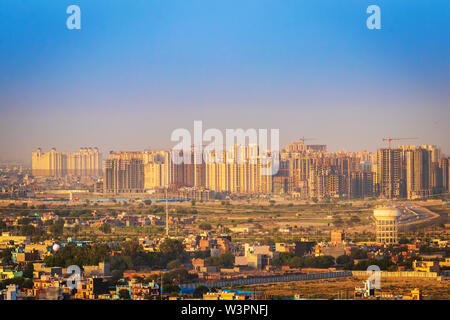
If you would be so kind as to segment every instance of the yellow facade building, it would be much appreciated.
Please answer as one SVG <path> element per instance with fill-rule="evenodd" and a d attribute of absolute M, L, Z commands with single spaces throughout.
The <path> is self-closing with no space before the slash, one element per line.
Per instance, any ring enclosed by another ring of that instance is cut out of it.
<path fill-rule="evenodd" d="M 78 151 L 73 153 L 58 152 L 54 147 L 48 152 L 43 152 L 41 148 L 38 148 L 36 152 L 32 152 L 32 174 L 35 176 L 62 177 L 67 176 L 76 176 L 85 177 L 89 176 L 96 177 L 101 174 L 101 155 L 97 148 L 82 148 Z"/>

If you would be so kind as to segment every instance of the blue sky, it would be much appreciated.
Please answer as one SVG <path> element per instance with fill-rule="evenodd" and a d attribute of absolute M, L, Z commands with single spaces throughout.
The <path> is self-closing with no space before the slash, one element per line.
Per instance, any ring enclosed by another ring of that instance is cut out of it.
<path fill-rule="evenodd" d="M 204 128 L 279 128 L 282 145 L 302 136 L 317 138 L 313 142 L 327 144 L 330 150 L 374 150 L 385 145 L 380 139 L 385 136 L 420 137 L 414 144 L 438 144 L 450 155 L 450 136 L 448 126 L 450 113 L 450 0 L 425 1 L 303 0 L 88 0 L 84 1 L 0 0 L 0 159 L 29 160 L 31 151 L 38 147 L 70 151 L 86 146 L 98 146 L 105 154 L 110 150 L 136 150 L 171 147 L 170 134 L 176 128 L 193 129 L 193 120 L 203 120 Z M 366 29 L 366 8 L 372 4 L 380 5 L 382 30 Z M 68 30 L 66 9 L 71 3 L 81 7 L 81 30 Z"/>

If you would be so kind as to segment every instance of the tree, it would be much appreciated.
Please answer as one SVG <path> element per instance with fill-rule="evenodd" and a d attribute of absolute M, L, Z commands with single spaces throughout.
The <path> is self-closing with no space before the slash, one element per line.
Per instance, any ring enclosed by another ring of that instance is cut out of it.
<path fill-rule="evenodd" d="M 32 225 L 22 225 L 20 229 L 20 234 L 22 234 L 24 236 L 31 236 L 35 234 L 35 227 Z"/>
<path fill-rule="evenodd" d="M 359 223 L 361 221 L 359 217 L 357 216 L 352 216 L 350 219 L 351 222 L 355 223 Z"/>
<path fill-rule="evenodd" d="M 105 223 L 103 223 L 99 228 L 99 230 L 106 234 L 112 233 L 111 232 L 111 226 L 109 224 Z"/>
<path fill-rule="evenodd" d="M 120 289 L 119 292 L 119 299 L 124 300 L 129 300 L 131 298 L 130 295 L 129 290 L 127 289 Z"/>
<path fill-rule="evenodd" d="M 372 265 L 376 265 L 380 267 L 381 270 L 388 270 L 391 266 L 396 265 L 389 259 L 386 258 L 382 259 L 378 259 L 380 260 L 375 259 L 363 260 L 354 266 L 355 271 L 356 270 L 367 270 L 368 267 Z"/>
<path fill-rule="evenodd" d="M 62 221 L 57 221 L 52 225 L 50 227 L 50 232 L 55 236 L 61 236 L 63 234 L 64 230 L 64 222 Z"/>
<path fill-rule="evenodd" d="M 290 259 L 289 259 L 288 263 L 289 267 L 294 268 L 298 268 L 302 266 L 302 259 L 300 257 L 296 256 L 295 256 Z"/>
<path fill-rule="evenodd" d="M 136 241 L 126 241 L 122 244 L 121 249 L 122 247 L 122 254 L 125 256 L 134 256 L 140 253 L 143 253 L 144 251 L 142 245 L 141 245 Z"/>
<path fill-rule="evenodd" d="M 27 217 L 23 217 L 25 218 L 18 219 L 17 224 L 25 226 L 25 225 L 29 225 L 30 221 L 31 223 L 31 218 Z"/>
<path fill-rule="evenodd" d="M 180 287 L 171 283 L 168 284 L 163 286 L 163 290 L 168 293 L 178 293 L 180 291 Z"/>
<path fill-rule="evenodd" d="M 115 269 L 111 271 L 111 280 L 113 283 L 114 284 L 120 279 L 122 278 L 123 274 L 120 270 Z"/>
<path fill-rule="evenodd" d="M 217 257 L 210 257 L 206 258 L 207 261 L 209 265 L 213 266 L 222 267 L 230 267 L 234 265 L 235 258 L 233 254 L 231 253 L 225 253 Z"/>
<path fill-rule="evenodd" d="M 184 246 L 182 242 L 178 240 L 174 239 L 165 239 L 160 245 L 160 251 L 162 254 L 175 259 L 184 254 Z"/>
<path fill-rule="evenodd" d="M 338 217 L 339 218 L 335 218 L 333 221 L 333 225 L 337 227 L 339 227 L 343 225 L 343 221 L 342 219 Z"/>
<path fill-rule="evenodd" d="M 27 279 L 23 277 L 14 277 L 16 278 L 5 279 L 7 280 L 0 281 L 0 290 L 4 290 L 6 287 L 7 286 L 11 284 L 15 284 L 19 286 L 19 288 L 27 288 L 29 289 L 33 287 L 33 283 L 32 279 Z"/>
<path fill-rule="evenodd" d="M 76 225 L 72 228 L 72 232 L 76 235 L 81 231 L 81 226 L 77 224 L 78 225 Z"/>
<path fill-rule="evenodd" d="M 3 262 L 7 265 L 9 265 L 13 263 L 12 260 L 12 256 L 11 252 L 14 250 L 11 248 L 9 249 L 4 249 L 1 253 L 0 257 Z"/>
<path fill-rule="evenodd" d="M 177 259 L 171 261 L 167 264 L 167 268 L 170 269 L 175 269 L 181 266 L 181 262 Z"/>
<path fill-rule="evenodd" d="M 411 242 L 405 237 L 403 237 L 399 239 L 399 244 L 408 244 Z"/>
<path fill-rule="evenodd" d="M 204 294 L 205 294 L 209 292 L 209 288 L 203 285 L 201 285 L 197 287 L 196 288 L 193 295 L 195 299 L 196 298 L 202 298 Z"/>
<path fill-rule="evenodd" d="M 202 251 L 195 251 L 194 254 L 194 258 L 200 258 L 204 259 L 210 256 L 210 250 L 206 250 Z"/>
<path fill-rule="evenodd" d="M 211 224 L 203 222 L 203 224 L 202 222 L 199 226 L 199 228 L 202 230 L 211 230 L 212 228 Z"/>
<path fill-rule="evenodd" d="M 29 262 L 24 269 L 23 274 L 24 277 L 26 278 L 33 279 L 33 277 L 34 267 L 32 262 Z"/>
<path fill-rule="evenodd" d="M 105 244 L 96 244 L 84 246 L 80 247 L 72 243 L 70 243 L 62 248 L 54 254 L 44 257 L 44 263 L 49 267 L 57 266 L 62 267 L 67 267 L 70 265 L 76 265 L 80 266 L 89 265 L 98 265 L 98 263 L 104 261 L 108 259 L 110 255 L 110 248 Z"/>
<path fill-rule="evenodd" d="M 345 255 L 341 255 L 336 259 L 336 263 L 343 266 L 344 269 L 352 269 L 354 264 L 354 263 L 353 259 L 349 256 Z"/>
<path fill-rule="evenodd" d="M 367 252 L 364 250 L 359 248 L 353 247 L 351 250 L 350 257 L 354 259 L 366 259 L 367 257 Z"/>

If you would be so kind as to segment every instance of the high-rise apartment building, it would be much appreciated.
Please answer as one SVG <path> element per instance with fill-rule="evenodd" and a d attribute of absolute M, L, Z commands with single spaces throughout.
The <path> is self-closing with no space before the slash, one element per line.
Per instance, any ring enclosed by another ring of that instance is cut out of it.
<path fill-rule="evenodd" d="M 403 153 L 401 149 L 379 149 L 377 155 L 377 187 L 379 195 L 387 199 L 404 197 L 405 190 L 404 185 L 405 184 L 403 166 Z"/>
<path fill-rule="evenodd" d="M 170 152 L 162 150 L 158 151 L 148 151 L 135 151 L 131 152 L 127 151 L 115 152 L 111 152 L 104 164 L 104 191 L 108 193 L 142 192 L 148 189 L 159 189 L 168 187 L 173 182 L 174 176 L 172 172 L 172 160 Z"/>
<path fill-rule="evenodd" d="M 166 173 L 168 166 L 167 164 L 160 162 L 151 162 L 144 165 L 144 175 L 145 179 L 144 186 L 145 189 L 153 189 L 164 188 L 168 186 L 169 182 L 167 179 L 167 175 Z"/>
<path fill-rule="evenodd" d="M 101 155 L 97 148 L 82 148 L 78 151 L 73 153 L 57 152 L 55 148 L 53 148 L 48 152 L 43 152 L 39 147 L 35 152 L 32 153 L 32 172 L 34 176 L 64 177 L 66 176 L 93 177 L 97 177 L 101 175 L 101 169 L 100 165 Z"/>
<path fill-rule="evenodd" d="M 327 148 L 327 146 L 325 145 L 307 145 L 307 150 L 309 150 L 313 152 L 326 152 Z"/>
<path fill-rule="evenodd" d="M 450 191 L 448 158 L 441 159 L 441 148 L 431 145 L 417 146 L 400 146 L 394 149 L 381 149 L 375 154 L 366 151 L 356 152 L 339 151 L 328 153 L 325 146 L 311 147 L 303 142 L 295 142 L 288 145 L 279 155 L 279 171 L 275 174 L 263 172 L 270 168 L 269 157 L 260 153 L 258 144 L 251 144 L 244 146 L 236 145 L 228 150 L 204 152 L 193 147 L 188 152 L 178 151 L 160 151 L 110 152 L 103 171 L 99 165 L 101 156 L 96 148 L 83 148 L 73 153 L 61 153 L 54 149 L 44 153 L 40 148 L 32 154 L 33 174 L 37 176 L 52 176 L 56 177 L 73 176 L 99 176 L 102 171 L 104 175 L 104 191 L 109 193 L 138 192 L 167 188 L 174 189 L 186 187 L 196 190 L 207 190 L 243 194 L 262 194 L 267 193 L 290 194 L 297 199 L 362 198 L 376 196 L 387 198 L 411 198 L 425 197 Z"/>
<path fill-rule="evenodd" d="M 431 151 L 420 147 L 414 149 L 406 150 L 405 156 L 406 162 L 406 193 L 408 199 L 420 198 L 429 196 L 431 193 Z"/>
<path fill-rule="evenodd" d="M 450 173 L 449 166 L 450 158 L 445 158 L 440 160 L 440 165 L 442 177 L 442 189 L 441 193 L 450 193 Z"/>
<path fill-rule="evenodd" d="M 53 148 L 48 152 L 42 152 L 41 148 L 38 148 L 37 151 L 32 153 L 32 174 L 35 176 L 39 176 L 60 177 L 64 176 L 66 172 L 66 166 L 65 155 L 60 152 L 57 152 L 55 148 Z"/>
<path fill-rule="evenodd" d="M 112 157 L 104 161 L 103 166 L 103 177 L 104 193 L 110 193 L 114 194 L 125 193 L 140 193 L 144 191 L 144 167 L 142 159 L 123 157 L 121 158 L 114 155 Z"/>
<path fill-rule="evenodd" d="M 101 166 L 100 168 L 101 160 L 101 155 L 99 152 L 98 148 L 82 148 L 79 151 L 66 155 L 67 175 L 72 176 L 78 176 L 83 177 L 88 176 L 97 177 L 101 175 Z"/>
<path fill-rule="evenodd" d="M 218 192 L 224 192 L 248 194 L 267 193 L 272 192 L 272 174 L 266 174 L 265 169 L 270 168 L 268 158 L 258 154 L 257 146 L 236 146 L 230 151 L 212 152 L 206 155 L 205 176 L 205 187 Z"/>
<path fill-rule="evenodd" d="M 171 167 L 171 156 L 169 151 L 145 151 L 143 156 L 144 170 L 144 176 L 145 178 L 144 187 L 146 190 L 153 189 L 159 189 L 168 187 L 172 182 Z"/>
<path fill-rule="evenodd" d="M 373 179 L 374 175 L 372 172 L 362 171 L 357 171 L 350 174 L 350 198 L 362 198 L 369 197 L 373 196 L 373 189 L 374 183 Z"/>

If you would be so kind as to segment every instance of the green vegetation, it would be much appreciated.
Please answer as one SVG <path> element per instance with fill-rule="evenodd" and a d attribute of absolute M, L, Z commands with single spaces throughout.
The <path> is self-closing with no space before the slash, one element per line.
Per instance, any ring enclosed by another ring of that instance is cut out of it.
<path fill-rule="evenodd" d="M 33 279 L 33 277 L 34 267 L 32 262 L 28 262 L 23 271 L 23 277 L 31 279 Z"/>
<path fill-rule="evenodd" d="M 8 279 L 1 281 L 0 282 L 0 290 L 4 290 L 8 285 L 13 284 L 17 284 L 20 289 L 27 288 L 29 289 L 33 287 L 33 280 L 28 278 L 20 277 L 15 277 L 17 278 Z"/>
<path fill-rule="evenodd" d="M 198 286 L 195 290 L 193 295 L 194 297 L 195 298 L 202 298 L 204 293 L 205 294 L 208 293 L 210 291 L 208 287 L 201 285 L 202 286 Z"/>
<path fill-rule="evenodd" d="M 103 232 L 105 234 L 110 234 L 112 230 L 110 225 L 106 223 L 103 223 L 99 228 L 99 230 Z"/>
<path fill-rule="evenodd" d="M 13 263 L 12 259 L 12 255 L 11 254 L 13 250 L 12 248 L 10 249 L 5 249 L 1 251 L 0 256 L 0 260 L 4 262 L 3 263 L 7 265 L 11 265 Z"/>
<path fill-rule="evenodd" d="M 119 292 L 119 299 L 124 300 L 129 300 L 131 299 L 130 294 L 128 289 L 120 289 Z"/>
<path fill-rule="evenodd" d="M 350 256 L 346 255 L 341 255 L 336 259 L 336 263 L 339 265 L 340 265 L 346 270 L 350 270 L 352 269 L 354 265 L 354 261 Z"/>
<path fill-rule="evenodd" d="M 327 268 L 332 267 L 335 263 L 334 258 L 331 256 L 307 257 L 299 257 L 291 253 L 284 252 L 278 256 L 280 257 L 273 259 L 272 264 L 276 266 L 288 266 L 292 268 Z"/>
<path fill-rule="evenodd" d="M 49 229 L 53 236 L 57 237 L 62 235 L 64 231 L 64 222 L 62 221 L 57 221 L 52 225 L 50 227 L 50 229 Z"/>
<path fill-rule="evenodd" d="M 230 267 L 234 265 L 234 262 L 235 258 L 233 254 L 229 253 L 225 253 L 217 257 L 207 257 L 206 260 L 208 264 L 212 266 L 223 267 Z"/>
<path fill-rule="evenodd" d="M 359 248 L 353 247 L 355 248 L 351 248 L 350 257 L 353 259 L 366 259 L 367 257 L 367 252 L 364 250 Z"/>
<path fill-rule="evenodd" d="M 368 267 L 372 265 L 376 265 L 380 267 L 381 270 L 396 271 L 398 266 L 389 259 L 385 258 L 386 259 L 369 259 L 360 261 L 355 265 L 353 269 L 356 270 L 367 270 Z"/>
<path fill-rule="evenodd" d="M 71 265 L 76 265 L 80 266 L 87 265 L 96 265 L 100 262 L 104 261 L 108 259 L 110 255 L 110 250 L 108 246 L 104 244 L 96 244 L 92 245 L 78 246 L 70 242 L 68 245 L 60 249 L 56 254 L 47 256 L 43 259 L 45 264 L 50 267 L 54 266 L 63 267 L 67 267 Z"/>
<path fill-rule="evenodd" d="M 212 229 L 212 228 L 211 224 L 203 222 L 201 223 L 200 223 L 199 227 L 201 230 L 205 230 L 207 231 Z"/>

